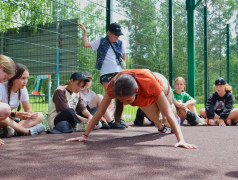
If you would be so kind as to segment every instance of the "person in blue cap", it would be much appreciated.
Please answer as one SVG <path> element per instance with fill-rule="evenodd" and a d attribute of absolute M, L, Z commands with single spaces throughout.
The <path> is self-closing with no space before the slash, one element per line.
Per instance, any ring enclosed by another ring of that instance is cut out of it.
<path fill-rule="evenodd" d="M 216 92 L 212 93 L 208 100 L 206 105 L 205 108 L 200 110 L 200 114 L 203 118 L 207 118 L 206 120 L 209 126 L 210 125 L 216 125 L 220 126 L 233 125 L 237 124 L 238 120 L 238 108 L 234 108 L 234 101 L 232 91 L 232 87 L 226 83 L 225 79 L 221 77 L 215 80 L 215 86 Z"/>
<path fill-rule="evenodd" d="M 51 129 L 51 130 L 47 131 L 47 133 L 69 133 L 74 131 L 74 128 L 76 132 L 77 130 L 77 125 L 81 125 L 83 126 L 79 127 L 83 131 L 90 120 L 91 120 L 92 116 L 89 112 L 84 105 L 83 99 L 80 97 L 80 93 L 79 92 L 84 88 L 85 84 L 89 81 L 83 73 L 79 71 L 75 71 L 71 76 L 69 81 L 64 85 L 58 87 L 55 91 L 51 100 L 50 105 L 48 119 L 48 123 Z M 84 117 L 79 115 L 81 112 Z"/>

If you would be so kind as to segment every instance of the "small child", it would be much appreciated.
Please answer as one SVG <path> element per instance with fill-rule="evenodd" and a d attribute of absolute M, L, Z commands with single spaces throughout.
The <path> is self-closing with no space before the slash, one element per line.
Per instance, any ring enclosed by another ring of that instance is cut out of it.
<path fill-rule="evenodd" d="M 177 77 L 174 82 L 174 85 L 175 89 L 173 90 L 174 98 L 174 103 L 176 107 L 178 115 L 180 116 L 181 120 L 181 124 L 183 123 L 185 119 L 187 119 L 189 124 L 194 126 L 197 125 L 206 125 L 205 119 L 199 118 L 195 105 L 196 104 L 196 100 L 189 95 L 189 94 L 184 91 L 185 85 L 185 81 L 183 77 Z"/>

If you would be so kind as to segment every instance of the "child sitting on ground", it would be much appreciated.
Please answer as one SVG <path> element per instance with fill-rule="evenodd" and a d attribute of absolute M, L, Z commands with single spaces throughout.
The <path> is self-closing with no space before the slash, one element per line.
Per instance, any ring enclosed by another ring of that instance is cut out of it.
<path fill-rule="evenodd" d="M 96 94 L 94 91 L 90 90 L 90 88 L 92 84 L 92 74 L 88 72 L 83 72 L 88 80 L 90 81 L 88 82 L 86 82 L 86 84 L 84 88 L 80 91 L 81 98 L 83 99 L 84 103 L 85 106 L 92 115 L 94 115 L 98 108 L 101 103 L 103 96 L 99 94 Z M 114 113 L 114 111 L 110 111 L 108 107 L 106 111 L 106 112 L 102 118 L 101 119 L 102 127 L 100 128 L 105 129 L 110 129 L 108 128 L 115 129 L 124 129 L 127 127 L 123 124 L 117 124 L 113 119 L 112 121 L 112 117 Z"/>
<path fill-rule="evenodd" d="M 177 77 L 174 81 L 174 85 L 175 89 L 173 91 L 174 98 L 174 102 L 178 114 L 181 119 L 181 125 L 187 118 L 188 123 L 193 126 L 198 125 L 206 125 L 205 119 L 199 118 L 195 105 L 196 104 L 196 100 L 189 95 L 189 94 L 184 91 L 185 85 L 185 81 L 183 77 Z"/>
<path fill-rule="evenodd" d="M 42 113 L 32 111 L 29 101 L 28 91 L 27 91 L 26 87 L 28 80 L 29 75 L 29 71 L 25 65 L 18 63 L 16 63 L 16 69 L 17 71 L 15 76 L 14 76 L 6 82 L 0 84 L 0 101 L 6 103 L 10 106 L 12 111 L 10 115 L 11 119 L 4 122 L 2 120 L 0 123 L 0 127 L 5 125 L 5 131 L 7 128 L 7 137 L 10 137 L 14 135 L 33 135 L 31 136 L 37 135 L 45 131 L 45 126 L 41 124 L 40 124 L 44 119 L 44 117 Z M 23 105 L 24 111 L 25 112 L 21 112 L 21 104 Z M 18 110 L 14 111 L 13 110 L 17 108 L 17 109 Z M 14 133 L 15 130 L 18 133 Z M 17 123 L 13 122 L 15 121 L 19 123 Z"/>

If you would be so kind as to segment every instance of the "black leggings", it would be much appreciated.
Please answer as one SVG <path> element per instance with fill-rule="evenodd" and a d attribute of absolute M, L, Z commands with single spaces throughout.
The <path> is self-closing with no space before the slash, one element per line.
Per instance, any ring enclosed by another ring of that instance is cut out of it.
<path fill-rule="evenodd" d="M 54 125 L 56 125 L 58 122 L 62 121 L 66 121 L 70 123 L 72 127 L 75 127 L 76 123 L 81 123 L 81 120 L 77 117 L 75 111 L 71 108 L 69 108 L 62 111 L 62 112 L 55 117 L 54 121 Z"/>

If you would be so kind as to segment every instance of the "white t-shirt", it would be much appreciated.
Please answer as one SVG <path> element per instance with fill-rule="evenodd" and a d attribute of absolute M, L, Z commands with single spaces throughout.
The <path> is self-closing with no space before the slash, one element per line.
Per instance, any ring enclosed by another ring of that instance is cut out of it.
<path fill-rule="evenodd" d="M 8 82 L 3 82 L 5 83 L 0 83 L 0 98 L 1 102 L 7 103 L 8 105 L 8 97 L 7 88 Z M 11 109 L 14 109 L 18 107 L 19 105 L 19 92 L 15 93 L 11 91 L 10 105 Z M 28 91 L 27 90 L 25 86 L 24 89 L 21 89 L 21 102 L 28 101 L 29 101 Z"/>
<path fill-rule="evenodd" d="M 80 92 L 80 95 L 84 102 L 85 108 L 93 98 L 95 95 L 96 97 L 96 93 L 89 89 L 89 93 L 88 94 L 84 94 L 81 90 Z"/>
<path fill-rule="evenodd" d="M 115 53 L 111 47 L 111 45 L 108 50 L 102 65 L 101 70 L 100 72 L 101 76 L 105 74 L 108 74 L 117 72 L 121 72 L 123 70 L 120 65 L 118 65 L 116 61 L 117 57 L 116 57 Z M 101 38 L 98 39 L 94 41 L 90 42 L 90 44 L 93 50 L 96 51 L 98 48 L 100 44 Z M 125 49 L 123 43 L 122 44 L 122 54 L 126 53 L 125 52 Z"/>

